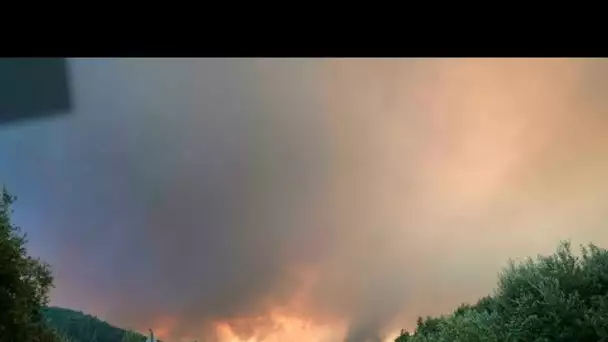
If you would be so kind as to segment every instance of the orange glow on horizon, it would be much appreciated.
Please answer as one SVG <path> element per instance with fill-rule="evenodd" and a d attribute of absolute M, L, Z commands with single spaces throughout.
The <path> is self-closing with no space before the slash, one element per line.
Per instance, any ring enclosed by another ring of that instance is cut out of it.
<path fill-rule="evenodd" d="M 166 341 L 170 339 L 172 331 L 174 330 L 177 322 L 176 318 L 168 316 L 162 316 L 155 320 L 152 328 L 151 328 L 156 338 L 161 340 Z M 146 331 L 146 335 L 147 335 L 147 328 Z"/>
<path fill-rule="evenodd" d="M 266 314 L 250 317 L 239 317 L 215 322 L 214 326 L 218 342 L 281 342 L 285 341 L 300 342 L 332 342 L 342 340 L 346 333 L 347 326 L 346 322 L 330 315 L 311 309 L 313 291 L 318 278 L 317 270 L 301 265 L 291 267 L 292 274 L 298 279 L 300 286 L 298 291 L 294 293 L 290 300 L 282 305 L 274 305 L 272 298 L 268 299 L 267 306 L 273 308 Z"/>
<path fill-rule="evenodd" d="M 316 324 L 309 320 L 293 316 L 289 316 L 278 313 L 271 313 L 267 317 L 241 318 L 228 321 L 218 322 L 215 325 L 216 334 L 219 342 L 279 342 L 283 341 L 304 342 L 327 342 L 339 340 L 344 336 L 346 329 L 346 325 L 338 323 L 334 324 Z M 249 336 L 245 336 L 237 332 L 235 326 L 245 327 L 250 332 Z"/>

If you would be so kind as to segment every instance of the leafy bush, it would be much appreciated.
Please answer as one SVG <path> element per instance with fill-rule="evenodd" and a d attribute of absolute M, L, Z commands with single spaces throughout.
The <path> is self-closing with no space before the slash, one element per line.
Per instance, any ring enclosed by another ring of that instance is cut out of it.
<path fill-rule="evenodd" d="M 15 199 L 3 187 L 0 191 L 0 342 L 56 342 L 58 337 L 55 333 L 46 323 L 41 310 L 48 302 L 48 293 L 53 281 L 49 265 L 27 254 L 25 235 L 21 234 L 20 229 L 10 222 L 11 206 Z"/>
<path fill-rule="evenodd" d="M 498 286 L 493 295 L 482 298 L 478 303 L 472 306 L 462 305 L 452 315 L 436 318 L 419 319 L 415 333 L 411 335 L 405 331 L 394 341 L 399 342 L 428 342 L 467 341 L 492 342 L 496 341 L 517 342 L 608 341 L 608 251 L 592 244 L 581 248 L 582 252 L 580 258 L 572 254 L 569 242 L 562 242 L 555 253 L 549 256 L 540 256 L 535 260 L 529 259 L 519 264 L 511 262 L 499 277 Z"/>
<path fill-rule="evenodd" d="M 138 333 L 131 331 L 126 331 L 123 336 L 122 341 L 123 342 L 141 342 L 145 340 L 145 337 Z"/>

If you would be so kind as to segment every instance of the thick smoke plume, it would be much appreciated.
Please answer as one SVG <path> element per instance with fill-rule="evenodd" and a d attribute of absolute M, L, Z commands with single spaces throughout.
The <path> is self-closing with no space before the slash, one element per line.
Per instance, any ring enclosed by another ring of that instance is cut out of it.
<path fill-rule="evenodd" d="M 608 64 L 601 60 L 70 60 L 74 105 L 73 116 L 46 122 L 6 128 L 0 133 L 0 162 L 6 166 L 0 175 L 20 197 L 16 217 L 30 233 L 33 249 L 54 265 L 57 280 L 53 303 L 89 311 L 118 325 L 145 330 L 150 326 L 164 339 L 196 338 L 210 342 L 256 337 L 258 341 L 378 342 L 415 323 L 416 316 L 441 313 L 490 292 L 497 273 L 508 259 L 550 251 L 560 239 L 573 238 L 573 242 L 607 243 L 605 200 L 608 196 L 607 117 Z"/>

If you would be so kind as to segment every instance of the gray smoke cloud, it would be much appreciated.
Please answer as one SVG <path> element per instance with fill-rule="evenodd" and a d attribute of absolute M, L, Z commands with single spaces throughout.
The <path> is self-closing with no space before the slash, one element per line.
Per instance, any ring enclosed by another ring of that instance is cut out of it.
<path fill-rule="evenodd" d="M 608 193 L 608 184 L 601 175 L 608 171 L 606 128 L 606 62 L 601 60 L 424 60 L 78 59 L 70 61 L 73 114 L 67 117 L 0 128 L 0 178 L 20 197 L 15 218 L 29 233 L 33 251 L 52 263 L 57 279 L 52 303 L 90 312 L 121 326 L 145 330 L 150 326 L 164 339 L 196 338 L 224 342 L 217 327 L 227 327 L 241 338 L 283 336 L 277 340 L 377 342 L 414 323 L 417 316 L 441 313 L 490 292 L 497 273 L 509 258 L 549 252 L 561 238 L 573 238 L 573 242 L 606 242 L 604 200 Z M 311 326 L 289 335 L 288 323 L 277 323 L 278 317 L 294 317 Z"/>

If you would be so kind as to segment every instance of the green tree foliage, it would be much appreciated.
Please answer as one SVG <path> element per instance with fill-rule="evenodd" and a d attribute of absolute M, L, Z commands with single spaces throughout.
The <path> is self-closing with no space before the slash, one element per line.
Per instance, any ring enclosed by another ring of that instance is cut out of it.
<path fill-rule="evenodd" d="M 57 334 L 59 338 L 59 342 L 74 342 L 72 338 L 67 335 L 57 332 Z"/>
<path fill-rule="evenodd" d="M 48 294 L 53 280 L 49 265 L 27 254 L 25 234 L 21 234 L 20 229 L 12 224 L 10 218 L 12 212 L 11 207 L 15 199 L 3 188 L 0 192 L 0 342 L 57 342 L 57 337 L 52 330 L 47 326 L 41 311 L 42 307 L 48 303 Z"/>
<path fill-rule="evenodd" d="M 582 248 L 581 257 L 575 256 L 571 251 L 569 243 L 563 242 L 554 254 L 549 256 L 540 256 L 535 260 L 529 259 L 519 264 L 511 262 L 499 277 L 498 286 L 494 294 L 483 298 L 476 305 L 462 305 L 452 315 L 435 318 L 419 319 L 416 331 L 411 335 L 405 331 L 394 341 L 399 342 L 477 341 L 482 342 L 559 342 L 582 341 L 608 341 L 608 251 L 591 244 Z"/>
<path fill-rule="evenodd" d="M 123 330 L 93 316 L 69 309 L 54 307 L 44 308 L 44 314 L 50 324 L 62 334 L 69 337 L 72 342 L 144 342 L 146 338 L 141 334 L 135 332 Z"/>
<path fill-rule="evenodd" d="M 123 336 L 122 342 L 141 342 L 145 340 L 145 336 L 144 338 L 141 334 L 130 331 L 127 331 Z"/>

